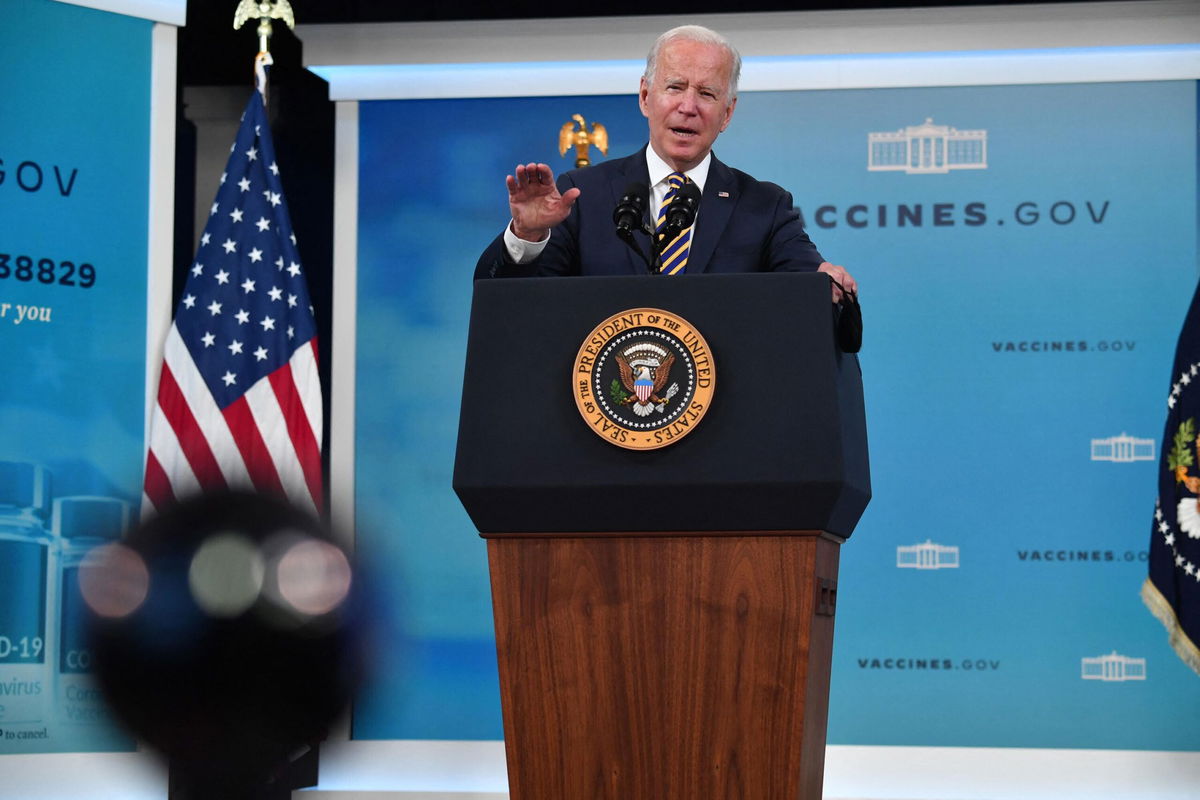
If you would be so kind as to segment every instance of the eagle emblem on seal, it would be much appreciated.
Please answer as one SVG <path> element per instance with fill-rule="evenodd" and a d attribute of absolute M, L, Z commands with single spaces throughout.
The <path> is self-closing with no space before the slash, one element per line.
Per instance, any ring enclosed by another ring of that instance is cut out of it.
<path fill-rule="evenodd" d="M 675 356 L 663 347 L 649 342 L 641 342 L 629 346 L 615 356 L 618 367 L 621 382 L 629 393 L 620 402 L 631 406 L 631 410 L 639 417 L 645 417 L 655 412 L 662 413 L 666 404 L 678 391 L 678 384 L 674 383 L 664 392 Z"/>

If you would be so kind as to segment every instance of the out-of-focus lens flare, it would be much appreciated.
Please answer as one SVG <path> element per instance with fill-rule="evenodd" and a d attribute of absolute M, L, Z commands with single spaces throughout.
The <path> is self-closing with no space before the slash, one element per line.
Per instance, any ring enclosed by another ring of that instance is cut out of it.
<path fill-rule="evenodd" d="M 299 612 L 313 616 L 327 614 L 343 603 L 349 594 L 351 583 L 351 569 L 346 557 L 340 549 L 329 543 L 314 539 L 306 539 L 291 545 L 279 559 L 276 569 L 277 581 L 281 597 Z"/>
<path fill-rule="evenodd" d="M 97 546 L 86 554 L 80 566 L 78 576 L 81 593 L 88 606 L 99 616 L 112 619 L 128 616 L 138 609 L 146 599 L 150 584 L 150 575 L 146 563 L 138 553 L 128 547 L 118 543 Z"/>
<path fill-rule="evenodd" d="M 256 545 L 244 536 L 233 533 L 217 533 L 203 542 L 192 557 L 188 572 L 188 581 L 191 592 L 198 606 L 213 617 L 235 617 L 250 608 L 256 601 L 262 588 L 265 569 L 264 561 Z"/>

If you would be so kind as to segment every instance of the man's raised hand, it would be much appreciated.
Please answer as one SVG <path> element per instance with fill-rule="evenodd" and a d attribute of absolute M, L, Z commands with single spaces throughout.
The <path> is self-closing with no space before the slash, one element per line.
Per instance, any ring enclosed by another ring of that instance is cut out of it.
<path fill-rule="evenodd" d="M 505 176 L 512 217 L 512 232 L 520 239 L 533 242 L 543 241 L 548 235 L 550 229 L 565 220 L 581 190 L 573 187 L 561 195 L 555 183 L 552 169 L 545 163 L 531 163 L 516 166 L 514 175 Z"/>

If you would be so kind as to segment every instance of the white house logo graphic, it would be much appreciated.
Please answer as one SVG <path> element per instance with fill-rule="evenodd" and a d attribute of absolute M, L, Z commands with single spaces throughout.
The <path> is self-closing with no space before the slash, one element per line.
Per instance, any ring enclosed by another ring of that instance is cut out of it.
<path fill-rule="evenodd" d="M 932 118 L 926 118 L 924 123 L 886 132 L 869 132 L 868 137 L 868 171 L 903 171 L 909 174 L 939 174 L 958 169 L 987 169 L 987 131 L 982 129 L 972 130 L 961 130 L 945 125 L 934 124 Z"/>
<path fill-rule="evenodd" d="M 1109 682 L 1115 682 L 1135 680 L 1146 680 L 1146 658 L 1133 658 L 1119 655 L 1115 650 L 1110 654 L 1092 658 L 1084 657 L 1081 661 L 1081 678 L 1085 680 L 1099 680 Z"/>
<path fill-rule="evenodd" d="M 955 546 L 944 546 L 928 540 L 924 543 L 908 546 L 897 546 L 897 568 L 927 569 L 959 568 L 959 548 Z"/>
<path fill-rule="evenodd" d="M 1143 461 L 1156 461 L 1155 439 L 1140 439 L 1129 435 L 1123 432 L 1120 436 L 1091 440 L 1091 461 L 1106 461 L 1122 463 L 1129 463 Z"/>

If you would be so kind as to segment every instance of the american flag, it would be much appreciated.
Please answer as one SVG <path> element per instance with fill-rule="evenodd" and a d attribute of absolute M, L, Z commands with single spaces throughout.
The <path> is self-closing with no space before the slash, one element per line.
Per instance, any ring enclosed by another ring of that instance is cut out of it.
<path fill-rule="evenodd" d="M 1197 422 L 1200 417 L 1200 286 L 1196 287 L 1178 342 L 1171 377 L 1171 388 L 1166 401 L 1168 410 L 1160 461 L 1158 500 L 1152 524 L 1148 571 L 1141 593 L 1144 602 L 1164 625 L 1168 633 L 1168 641 L 1185 663 L 1200 675 L 1200 437 Z"/>
<path fill-rule="evenodd" d="M 199 492 L 236 487 L 280 494 L 299 507 L 319 512 L 322 504 L 321 446 L 322 434 L 322 400 L 318 374 L 316 326 L 277 167 L 262 95 L 256 90 L 246 109 L 166 342 L 156 405 L 152 413 L 143 500 L 147 512 Z"/>

